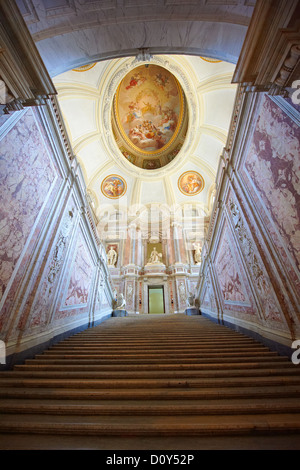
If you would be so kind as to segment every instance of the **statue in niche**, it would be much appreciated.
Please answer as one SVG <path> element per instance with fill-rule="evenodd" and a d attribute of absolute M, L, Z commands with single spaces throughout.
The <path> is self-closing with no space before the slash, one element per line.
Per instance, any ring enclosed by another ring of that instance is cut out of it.
<path fill-rule="evenodd" d="M 110 246 L 110 249 L 108 250 L 107 257 L 107 261 L 109 266 L 111 266 L 115 267 L 115 266 L 117 259 L 117 253 L 113 247 L 114 246 Z"/>
<path fill-rule="evenodd" d="M 148 261 L 148 264 L 162 264 L 161 260 L 162 258 L 162 253 L 158 253 L 156 247 L 154 247 L 150 255 L 150 257 Z"/>
<path fill-rule="evenodd" d="M 187 298 L 187 302 L 189 307 L 195 307 L 195 295 L 190 292 L 189 293 L 189 294 Z"/>
<path fill-rule="evenodd" d="M 198 266 L 201 262 L 201 256 L 202 248 L 200 244 L 198 243 L 194 243 L 194 250 L 195 248 L 194 259 L 195 262 Z"/>
<path fill-rule="evenodd" d="M 114 310 L 125 310 L 126 302 L 126 301 L 123 294 L 121 293 L 117 295 L 117 298 L 114 305 Z"/>

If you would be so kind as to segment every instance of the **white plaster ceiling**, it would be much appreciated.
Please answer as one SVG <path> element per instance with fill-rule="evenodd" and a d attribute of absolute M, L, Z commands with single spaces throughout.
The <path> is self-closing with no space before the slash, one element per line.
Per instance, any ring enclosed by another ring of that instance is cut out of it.
<path fill-rule="evenodd" d="M 180 152 L 171 163 L 160 170 L 144 170 L 137 168 L 126 160 L 117 149 L 107 145 L 107 136 L 111 130 L 105 123 L 104 106 L 113 99 L 113 94 L 109 87 L 120 66 L 129 68 L 133 58 L 115 59 L 98 63 L 87 71 L 81 72 L 71 70 L 53 78 L 58 94 L 59 103 L 74 152 L 80 162 L 88 191 L 94 199 L 96 215 L 99 216 L 104 207 L 117 208 L 121 207 L 125 210 L 132 204 L 148 205 L 152 203 L 166 204 L 170 206 L 176 205 L 193 204 L 203 210 L 208 216 L 211 205 L 211 195 L 222 149 L 225 145 L 236 93 L 236 86 L 230 83 L 236 65 L 225 62 L 210 63 L 196 56 L 163 56 L 164 60 L 176 70 L 189 81 L 188 96 L 189 106 L 193 106 L 189 121 L 189 145 Z M 185 171 L 197 171 L 204 179 L 204 189 L 196 196 L 186 196 L 178 189 L 178 179 Z M 127 183 L 126 193 L 118 200 L 106 198 L 101 191 L 101 184 L 104 178 L 112 174 L 121 176 Z M 106 91 L 110 89 L 111 97 Z"/>

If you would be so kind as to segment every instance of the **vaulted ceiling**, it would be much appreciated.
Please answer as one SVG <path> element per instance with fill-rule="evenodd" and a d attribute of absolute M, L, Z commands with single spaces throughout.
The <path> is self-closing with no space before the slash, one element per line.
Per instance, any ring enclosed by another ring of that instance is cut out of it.
<path fill-rule="evenodd" d="M 198 208 L 200 215 L 209 215 L 212 201 L 215 180 L 219 159 L 226 142 L 237 87 L 230 83 L 235 66 L 227 62 L 192 56 L 174 56 L 154 55 L 150 60 L 138 61 L 133 57 L 102 61 L 58 75 L 53 78 L 58 94 L 59 103 L 74 151 L 81 165 L 89 194 L 93 201 L 95 210 L 98 217 L 108 208 L 119 208 L 126 210 L 133 205 L 149 206 L 151 204 L 174 206 L 192 205 Z M 122 80 L 136 67 L 144 67 L 150 65 L 158 65 L 174 76 L 182 88 L 186 99 L 188 115 L 188 128 L 181 149 L 169 163 L 157 169 L 147 169 L 138 167 L 124 157 L 114 137 L 111 120 L 114 96 Z M 203 186 L 200 192 L 185 192 L 180 184 L 180 178 L 188 172 L 203 178 Z M 123 193 L 120 197 L 112 198 L 103 189 L 103 181 L 112 175 L 116 176 L 125 186 Z"/>
<path fill-rule="evenodd" d="M 136 55 L 139 49 L 147 48 L 153 54 L 190 54 L 210 57 L 236 63 L 240 53 L 243 42 L 256 0 L 81 0 L 16 0 L 48 71 L 53 76 L 76 67 L 100 60 Z"/>

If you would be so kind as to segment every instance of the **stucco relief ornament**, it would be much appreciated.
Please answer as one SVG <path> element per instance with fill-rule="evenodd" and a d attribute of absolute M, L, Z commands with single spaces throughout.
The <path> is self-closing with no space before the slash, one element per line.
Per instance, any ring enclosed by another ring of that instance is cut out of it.
<path fill-rule="evenodd" d="M 267 283 L 264 277 L 262 269 L 260 268 L 258 260 L 253 248 L 252 242 L 247 235 L 245 227 L 243 222 L 240 216 L 239 210 L 237 206 L 231 198 L 229 205 L 231 210 L 232 216 L 238 236 L 240 242 L 245 255 L 247 256 L 251 269 L 252 273 L 258 289 L 263 295 L 268 291 Z"/>
<path fill-rule="evenodd" d="M 239 211 L 238 207 L 232 199 L 230 199 L 229 206 L 234 223 L 238 238 L 241 244 L 241 248 L 248 263 L 251 271 L 253 280 L 260 294 L 263 307 L 264 314 L 267 319 L 269 316 L 276 320 L 280 320 L 280 312 L 272 294 L 270 285 L 264 274 L 263 270 L 255 253 L 251 239 L 248 235 Z"/>
<path fill-rule="evenodd" d="M 186 300 L 186 294 L 185 287 L 182 281 L 179 286 L 179 296 L 181 300 L 182 303 L 183 301 L 183 304 Z"/>
<path fill-rule="evenodd" d="M 133 296 L 133 287 L 130 283 L 127 288 L 127 296 L 128 304 L 131 304 Z"/>
<path fill-rule="evenodd" d="M 74 208 L 67 213 L 63 222 L 61 228 L 56 244 L 54 248 L 52 257 L 49 268 L 48 273 L 44 279 L 40 293 L 35 299 L 33 304 L 31 325 L 33 326 L 41 324 L 46 321 L 46 316 L 49 311 L 49 304 L 51 301 L 51 296 L 55 282 L 57 278 L 64 260 L 64 255 L 69 236 L 70 235 L 74 220 Z"/>
<path fill-rule="evenodd" d="M 73 211 L 69 211 L 63 223 L 54 251 L 53 255 L 48 274 L 48 281 L 51 285 L 53 283 L 60 269 L 63 258 L 63 252 L 64 252 L 68 237 L 71 228 L 74 215 Z M 49 293 L 51 293 L 51 286 L 49 289 Z"/>

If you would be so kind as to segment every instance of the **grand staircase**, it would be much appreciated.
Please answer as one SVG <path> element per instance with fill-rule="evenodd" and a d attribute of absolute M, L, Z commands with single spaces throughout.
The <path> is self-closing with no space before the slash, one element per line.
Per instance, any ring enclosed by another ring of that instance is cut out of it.
<path fill-rule="evenodd" d="M 288 358 L 280 356 L 251 338 L 214 323 L 201 316 L 169 315 L 145 315 L 133 317 L 110 318 L 97 327 L 88 329 L 65 340 L 22 365 L 15 365 L 14 370 L 0 372 L 0 449 L 158 449 L 162 450 L 193 449 L 300 449 L 300 366 L 293 365 Z"/>

